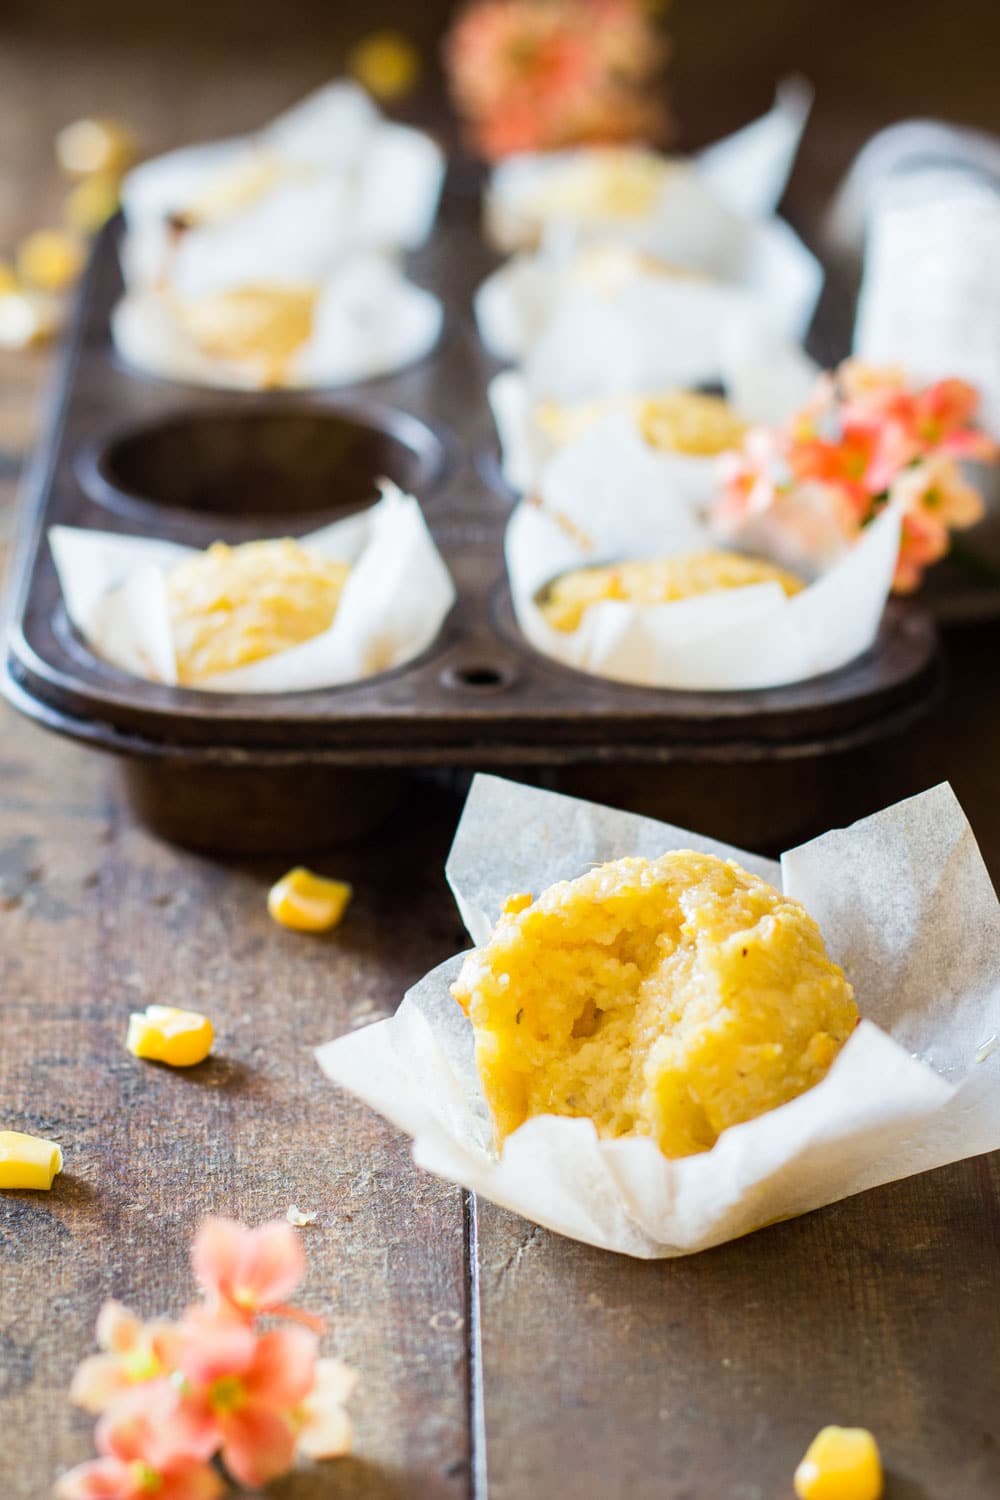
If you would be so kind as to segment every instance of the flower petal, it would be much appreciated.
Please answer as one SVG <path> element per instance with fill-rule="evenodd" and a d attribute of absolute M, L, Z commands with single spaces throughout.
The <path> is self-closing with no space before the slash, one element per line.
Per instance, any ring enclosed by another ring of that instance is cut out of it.
<path fill-rule="evenodd" d="M 180 1459 L 163 1472 L 161 1487 L 155 1493 L 158 1500 L 214 1500 L 224 1492 L 225 1486 L 221 1476 L 206 1464 L 188 1459 Z"/>
<path fill-rule="evenodd" d="M 134 1347 L 138 1340 L 143 1326 L 141 1320 L 122 1304 L 114 1300 L 108 1300 L 102 1306 L 98 1316 L 96 1328 L 96 1338 L 101 1349 L 114 1353 L 126 1353 Z"/>
<path fill-rule="evenodd" d="M 222 1443 L 222 1433 L 215 1415 L 207 1401 L 200 1397 L 182 1397 L 173 1410 L 162 1422 L 158 1430 L 162 1455 L 174 1461 L 178 1455 L 198 1460 L 207 1460 L 217 1452 Z"/>
<path fill-rule="evenodd" d="M 315 1335 L 301 1327 L 291 1326 L 270 1330 L 259 1337 L 253 1361 L 245 1376 L 245 1386 L 252 1400 L 281 1408 L 289 1408 L 301 1402 L 314 1387 L 317 1359 L 318 1341 Z"/>
<path fill-rule="evenodd" d="M 337 1403 L 310 1405 L 306 1424 L 298 1435 L 297 1451 L 300 1455 L 314 1460 L 331 1459 L 350 1452 L 353 1438 L 353 1429 L 351 1420 L 344 1408 Z"/>
<path fill-rule="evenodd" d="M 103 1353 L 85 1358 L 74 1372 L 70 1388 L 70 1399 L 73 1404 L 92 1414 L 97 1415 L 105 1411 L 114 1399 L 128 1387 L 128 1382 L 122 1370 L 119 1358 L 115 1355 Z"/>
<path fill-rule="evenodd" d="M 200 1286 L 207 1291 L 216 1291 L 228 1296 L 224 1288 L 232 1286 L 245 1251 L 249 1231 L 236 1221 L 223 1218 L 209 1218 L 201 1226 L 194 1239 L 191 1259 L 195 1276 Z"/>
<path fill-rule="evenodd" d="M 339 1359 L 324 1358 L 317 1361 L 315 1382 L 311 1398 L 342 1404 L 348 1400 L 357 1387 L 359 1379 L 357 1371 Z"/>
<path fill-rule="evenodd" d="M 292 1427 L 285 1418 L 264 1406 L 249 1404 L 223 1419 L 224 1442 L 222 1457 L 226 1467 L 237 1482 L 251 1488 L 258 1488 L 289 1469 L 294 1461 L 296 1439 Z"/>
<path fill-rule="evenodd" d="M 217 1320 L 206 1318 L 184 1326 L 184 1339 L 178 1357 L 178 1367 L 194 1387 L 203 1388 L 226 1376 L 241 1375 L 250 1365 L 254 1356 L 257 1339 L 251 1327 L 224 1317 Z"/>
<path fill-rule="evenodd" d="M 122 1463 L 115 1459 L 106 1457 L 86 1462 L 65 1473 L 56 1482 L 54 1492 L 56 1500 L 131 1500 L 136 1494 L 134 1474 L 129 1465 Z"/>
<path fill-rule="evenodd" d="M 238 1268 L 238 1283 L 233 1286 L 232 1300 L 239 1306 L 247 1305 L 249 1299 L 257 1308 L 268 1308 L 285 1300 L 305 1275 L 305 1254 L 300 1238 L 286 1221 L 276 1221 L 251 1230 L 247 1250 Z"/>

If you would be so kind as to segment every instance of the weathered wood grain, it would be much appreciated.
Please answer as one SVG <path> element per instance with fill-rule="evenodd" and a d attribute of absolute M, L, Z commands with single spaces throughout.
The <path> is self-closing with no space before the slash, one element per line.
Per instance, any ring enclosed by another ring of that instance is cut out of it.
<path fill-rule="evenodd" d="M 487 1205 L 479 1208 L 487 1445 L 491 1500 L 549 1495 L 630 1500 L 772 1500 L 791 1495 L 791 1473 L 816 1430 L 829 1422 L 868 1425 L 877 1433 L 891 1477 L 890 1500 L 975 1500 L 998 1492 L 1000 1469 L 995 1415 L 1000 1386 L 994 1353 L 1000 1329 L 997 1293 L 999 1164 L 971 1162 L 885 1188 L 700 1255 L 670 1262 L 637 1263 L 561 1240 Z"/>
<path fill-rule="evenodd" d="M 43 740 L 27 726 L 11 725 L 5 741 L 4 796 L 0 812 L 0 931 L 4 1020 L 0 1088 L 5 1124 L 61 1139 L 67 1168 L 50 1195 L 4 1194 L 0 1202 L 2 1426 L 17 1439 L 0 1454 L 4 1496 L 35 1500 L 56 1468 L 87 1455 L 90 1424 L 69 1414 L 64 1395 L 73 1364 L 91 1342 L 91 1322 L 102 1298 L 114 1294 L 146 1313 L 181 1309 L 192 1288 L 185 1261 L 192 1230 L 206 1212 L 229 1214 L 251 1222 L 282 1216 L 291 1202 L 319 1214 L 305 1234 L 311 1268 L 303 1300 L 328 1319 L 331 1344 L 363 1372 L 356 1410 L 360 1459 L 338 1467 L 336 1494 L 364 1496 L 458 1496 L 466 1492 L 465 1264 L 462 1195 L 411 1168 L 405 1143 L 370 1112 L 335 1095 L 317 1070 L 311 1048 L 335 1033 L 388 1012 L 411 977 L 455 947 L 455 922 L 441 891 L 444 839 L 452 808 L 411 806 L 394 835 L 332 861 L 330 869 L 354 881 L 357 892 L 348 923 L 337 937 L 313 940 L 278 929 L 266 914 L 265 894 L 278 866 L 222 866 L 181 854 L 123 822 L 104 796 L 105 767 L 91 756 Z M 140 1063 L 122 1050 L 128 1010 L 152 1001 L 203 1008 L 214 1018 L 218 1039 L 210 1062 L 184 1074 Z M 332 1492 L 330 1470 L 286 1482 L 280 1492 L 298 1500 Z"/>

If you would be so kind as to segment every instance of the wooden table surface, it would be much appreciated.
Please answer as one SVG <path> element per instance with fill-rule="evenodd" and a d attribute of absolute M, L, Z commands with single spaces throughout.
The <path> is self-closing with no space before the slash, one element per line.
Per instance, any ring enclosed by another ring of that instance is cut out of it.
<path fill-rule="evenodd" d="M 982 1158 L 892 1185 L 691 1259 L 640 1264 L 563 1240 L 416 1171 L 398 1132 L 324 1082 L 310 1052 L 315 1044 L 391 1012 L 408 984 L 466 941 L 441 871 L 461 796 L 447 786 L 421 788 L 387 832 L 323 862 L 356 886 L 346 924 L 329 939 L 305 939 L 275 927 L 264 908 L 276 861 L 218 862 L 161 845 L 123 813 L 107 763 L 3 711 L 0 747 L 0 1125 L 52 1135 L 66 1147 L 66 1170 L 51 1194 L 5 1193 L 0 1202 L 0 1491 L 4 1500 L 44 1500 L 59 1469 L 89 1456 L 91 1421 L 68 1407 L 66 1389 L 102 1299 L 113 1294 L 147 1314 L 179 1310 L 192 1291 L 185 1260 L 193 1227 L 209 1211 L 257 1222 L 297 1204 L 319 1215 L 305 1234 L 311 1268 L 302 1300 L 328 1318 L 330 1345 L 361 1370 L 355 1456 L 274 1485 L 275 1496 L 507 1500 L 787 1500 L 794 1466 L 815 1430 L 827 1422 L 866 1423 L 878 1434 L 890 1472 L 889 1500 L 983 1500 L 1000 1492 L 1000 1159 Z M 252 124 L 334 68 L 329 57 L 245 52 L 220 87 L 220 57 L 165 43 L 150 52 L 25 28 L 0 53 L 0 245 L 51 214 L 59 190 L 48 163 L 53 129 L 95 106 L 137 120 L 150 147 Z M 949 636 L 952 678 L 949 701 L 900 740 L 815 767 L 809 785 L 816 822 L 835 822 L 846 804 L 862 812 L 949 776 L 996 872 L 1000 872 L 999 723 L 992 627 L 974 627 Z M 923 109 L 900 66 L 880 116 L 880 76 L 865 68 L 848 114 L 821 110 L 797 173 L 791 208 L 807 219 L 865 133 L 895 112 Z M 211 1062 L 188 1074 L 138 1064 L 121 1047 L 128 1010 L 153 1001 L 209 1010 L 220 1038 Z M 12 355 L 0 361 L 0 516 L 7 529 L 17 471 L 30 443 L 45 357 Z M 712 66 L 682 48 L 677 83 L 694 139 L 709 137 L 759 103 L 761 72 L 705 105 Z M 965 93 L 947 76 L 937 108 L 988 112 L 991 98 L 983 70 Z M 905 12 L 925 40 L 935 34 L 921 7 Z M 718 45 L 729 59 L 740 40 L 727 31 Z"/>

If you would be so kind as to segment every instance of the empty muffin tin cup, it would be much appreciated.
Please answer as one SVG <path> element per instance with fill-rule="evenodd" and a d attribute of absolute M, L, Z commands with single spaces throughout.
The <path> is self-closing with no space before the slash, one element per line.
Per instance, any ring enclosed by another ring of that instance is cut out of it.
<path fill-rule="evenodd" d="M 241 529 L 260 535 L 312 529 L 368 506 L 378 498 L 377 481 L 386 477 L 408 493 L 423 494 L 439 480 L 447 464 L 443 438 L 420 419 L 393 409 L 358 405 L 254 401 L 249 404 L 228 404 L 178 410 L 154 422 L 115 431 L 84 448 L 77 461 L 78 478 L 89 496 L 114 512 L 150 525 L 163 524 L 165 510 L 177 521 L 198 522 L 228 532 Z"/>

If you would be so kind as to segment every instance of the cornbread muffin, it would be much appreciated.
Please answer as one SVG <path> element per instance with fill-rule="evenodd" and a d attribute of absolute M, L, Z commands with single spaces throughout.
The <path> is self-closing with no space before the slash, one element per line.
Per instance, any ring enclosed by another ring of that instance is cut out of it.
<path fill-rule="evenodd" d="M 199 298 L 177 300 L 176 313 L 184 330 L 200 352 L 207 356 L 239 363 L 248 363 L 258 368 L 265 387 L 284 384 L 292 358 L 311 335 L 317 299 L 316 289 L 306 287 L 250 286 Z"/>
<path fill-rule="evenodd" d="M 652 860 L 626 857 L 549 888 L 536 901 L 529 895 L 511 896 L 487 946 L 468 955 L 451 992 L 473 1022 L 478 1067 L 499 1145 L 529 1117 L 550 1114 L 591 1118 L 601 1137 L 650 1136 L 669 1158 L 710 1150 L 721 1132 L 792 1099 L 822 1079 L 859 1019 L 851 987 L 840 968 L 828 959 L 819 929 L 803 907 L 731 861 L 683 849 Z"/>
<path fill-rule="evenodd" d="M 179 564 L 167 577 L 167 595 L 180 684 L 194 684 L 293 647 L 325 631 L 332 624 L 350 568 L 347 563 L 321 558 L 290 539 L 246 543 L 235 547 L 219 542 Z"/>
<path fill-rule="evenodd" d="M 560 218 L 583 222 L 637 219 L 646 216 L 653 209 L 672 165 L 651 152 L 637 148 L 591 148 L 567 162 L 561 171 L 533 194 L 525 210 L 540 222 Z"/>
<path fill-rule="evenodd" d="M 605 600 L 627 601 L 642 605 L 665 604 L 715 592 L 731 590 L 771 581 L 779 583 L 786 595 L 792 597 L 805 586 L 801 579 L 769 562 L 726 551 L 669 556 L 573 570 L 551 581 L 537 598 L 538 606 L 550 626 L 566 634 L 577 630 L 587 609 Z"/>
<path fill-rule="evenodd" d="M 614 396 L 594 399 L 568 406 L 553 402 L 542 402 L 536 410 L 536 421 L 540 429 L 559 447 L 573 442 L 610 414 L 621 411 L 631 414 L 646 444 L 656 450 L 703 457 L 714 456 L 740 445 L 747 426 L 723 397 L 690 391 L 678 390 L 647 396 Z"/>

